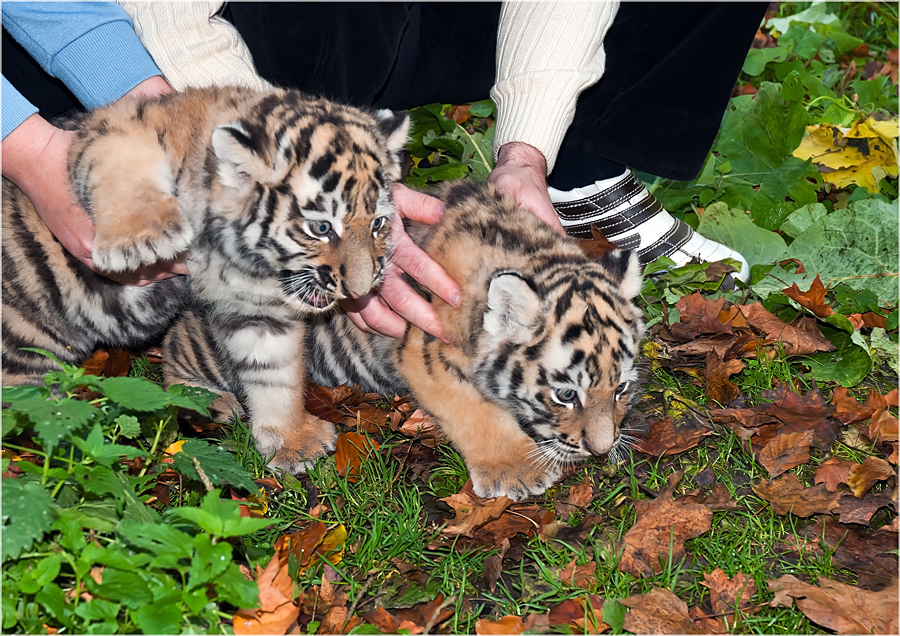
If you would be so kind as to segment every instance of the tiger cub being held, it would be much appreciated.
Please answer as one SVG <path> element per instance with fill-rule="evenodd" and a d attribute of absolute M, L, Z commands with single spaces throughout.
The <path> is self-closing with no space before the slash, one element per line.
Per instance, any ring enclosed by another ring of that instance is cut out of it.
<path fill-rule="evenodd" d="M 541 493 L 559 478 L 562 467 L 591 456 L 612 453 L 624 442 L 620 430 L 637 380 L 636 358 L 643 333 L 642 311 L 632 302 L 641 287 L 640 267 L 634 252 L 613 251 L 599 259 L 587 257 L 573 240 L 563 236 L 487 184 L 458 182 L 444 186 L 437 195 L 447 203 L 444 216 L 437 226 L 410 226 L 412 238 L 463 287 L 463 304 L 457 309 L 429 295 L 450 341 L 446 344 L 411 325 L 402 339 L 362 333 L 342 314 L 313 318 L 306 339 L 306 364 L 313 381 L 332 386 L 351 381 L 367 391 L 410 394 L 431 414 L 465 460 L 477 494 L 483 497 L 507 496 L 516 500 Z M 203 313 L 192 310 L 170 331 L 164 343 L 166 363 L 173 380 L 192 380 L 201 368 L 216 369 L 215 344 L 205 332 Z"/>
<path fill-rule="evenodd" d="M 133 347 L 161 335 L 188 303 L 202 307 L 221 353 L 250 409 L 257 448 L 277 467 L 300 472 L 308 461 L 334 448 L 334 427 L 306 412 L 303 405 L 305 316 L 329 310 L 341 298 L 363 296 L 382 281 L 394 209 L 389 186 L 400 176 L 400 153 L 406 142 L 409 117 L 386 111 L 370 113 L 281 88 L 263 91 L 229 87 L 189 90 L 148 101 L 122 100 L 83 116 L 69 154 L 70 174 L 76 198 L 94 220 L 93 263 L 103 271 L 120 272 L 185 255 L 191 276 L 174 278 L 144 287 L 122 286 L 96 274 L 66 252 L 42 223 L 30 202 L 13 183 L 3 180 L 2 364 L 5 384 L 38 383 L 55 363 L 22 347 L 44 348 L 65 361 L 78 364 L 98 346 Z"/>

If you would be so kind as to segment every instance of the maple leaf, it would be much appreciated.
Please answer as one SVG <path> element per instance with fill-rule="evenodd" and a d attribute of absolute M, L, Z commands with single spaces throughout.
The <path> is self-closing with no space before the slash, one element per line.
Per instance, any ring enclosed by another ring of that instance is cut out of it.
<path fill-rule="evenodd" d="M 714 613 L 730 618 L 734 617 L 736 607 L 746 612 L 750 606 L 751 600 L 757 589 L 754 580 L 741 572 L 736 573 L 734 577 L 729 578 L 718 566 L 713 572 L 704 574 L 704 581 L 700 584 L 710 589 L 710 601 Z"/>
<path fill-rule="evenodd" d="M 792 391 L 785 384 L 778 384 L 774 390 L 762 392 L 762 397 L 773 401 L 757 408 L 759 412 L 770 414 L 782 421 L 787 429 L 794 432 L 801 432 L 805 430 L 811 430 L 815 433 L 814 444 L 822 450 L 826 450 L 836 438 L 838 428 L 837 423 L 830 417 L 834 412 L 834 407 L 827 405 L 819 392 L 815 387 L 802 396 Z"/>
<path fill-rule="evenodd" d="M 679 559 L 684 553 L 684 542 L 708 531 L 711 527 L 712 510 L 704 504 L 682 502 L 673 499 L 672 494 L 683 473 L 675 472 L 669 479 L 667 488 L 653 501 L 635 501 L 636 521 L 623 538 L 623 553 L 618 565 L 619 569 L 639 577 L 649 573 L 657 573 L 661 571 L 660 558 L 667 561 L 671 550 L 673 559 Z"/>
<path fill-rule="evenodd" d="M 696 634 L 703 633 L 703 629 L 697 625 L 689 614 L 687 604 L 669 590 L 660 588 L 653 588 L 649 593 L 634 595 L 618 602 L 632 609 L 625 615 L 624 624 L 624 630 L 637 634 Z"/>
<path fill-rule="evenodd" d="M 640 452 L 654 456 L 673 455 L 696 447 L 703 438 L 713 434 L 713 430 L 705 426 L 694 427 L 686 426 L 676 429 L 674 425 L 674 419 L 670 416 L 649 425 L 646 430 L 635 434 L 636 442 L 634 448 Z"/>
<path fill-rule="evenodd" d="M 339 475 L 346 476 L 350 483 L 357 483 L 360 478 L 360 470 L 363 460 L 369 453 L 377 451 L 380 447 L 377 442 L 363 435 L 351 432 L 339 434 L 336 444 L 336 467 Z"/>
<path fill-rule="evenodd" d="M 823 513 L 829 513 L 839 508 L 839 495 L 835 493 L 829 493 L 823 486 L 805 487 L 794 474 L 788 473 L 774 480 L 761 482 L 751 486 L 753 491 L 761 498 L 769 502 L 774 512 L 779 515 L 793 514 L 802 517 L 808 517 L 814 514 Z"/>
<path fill-rule="evenodd" d="M 796 301 L 803 307 L 807 309 L 817 316 L 824 319 L 835 313 L 825 299 L 827 289 L 822 283 L 818 275 L 816 275 L 808 290 L 804 292 L 800 290 L 797 284 L 793 283 L 790 288 L 784 289 L 783 293 Z"/>
<path fill-rule="evenodd" d="M 440 499 L 456 511 L 456 515 L 441 532 L 447 536 L 463 535 L 471 536 L 474 530 L 492 520 L 499 518 L 503 513 L 514 501 L 504 496 L 488 499 L 482 499 L 476 495 L 467 493 L 464 488 L 462 492 Z"/>
<path fill-rule="evenodd" d="M 872 485 L 878 481 L 883 480 L 895 475 L 895 472 L 889 464 L 885 460 L 875 457 L 869 457 L 861 464 L 856 464 L 850 468 L 849 474 L 847 482 L 851 490 L 856 497 L 862 497 L 869 489 Z"/>
<path fill-rule="evenodd" d="M 814 431 L 806 430 L 799 433 L 784 431 L 779 432 L 759 453 L 758 460 L 769 473 L 770 479 L 774 478 L 792 468 L 808 462 L 810 458 L 809 448 L 814 438 Z"/>
<path fill-rule="evenodd" d="M 871 406 L 865 406 L 859 402 L 851 395 L 845 387 L 836 387 L 833 392 L 831 402 L 835 409 L 835 417 L 844 424 L 850 424 L 868 419 L 877 409 L 877 407 Z"/>
<path fill-rule="evenodd" d="M 790 607 L 793 603 L 813 622 L 841 634 L 897 634 L 899 629 L 897 601 L 898 588 L 896 576 L 889 587 L 879 592 L 868 591 L 820 576 L 815 586 L 801 581 L 792 575 L 786 574 L 776 580 L 767 581 L 770 590 L 776 594 L 770 603 L 772 607 L 783 606 Z"/>
<path fill-rule="evenodd" d="M 830 492 L 837 492 L 839 483 L 847 484 L 851 467 L 856 465 L 852 462 L 840 459 L 835 457 L 831 457 L 820 465 L 816 471 L 814 477 L 815 484 L 825 484 L 826 489 Z"/>
<path fill-rule="evenodd" d="M 737 305 L 750 326 L 761 332 L 768 341 L 780 343 L 784 350 L 789 356 L 808 355 L 821 351 L 835 351 L 834 345 L 823 336 L 814 325 L 812 329 L 802 328 L 803 322 L 799 321 L 797 326 L 789 325 L 763 307 L 761 303 L 754 303 L 747 305 Z"/>

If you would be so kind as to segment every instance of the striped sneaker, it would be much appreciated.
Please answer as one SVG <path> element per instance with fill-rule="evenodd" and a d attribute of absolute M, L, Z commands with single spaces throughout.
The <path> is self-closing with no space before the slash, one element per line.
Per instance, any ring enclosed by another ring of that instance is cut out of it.
<path fill-rule="evenodd" d="M 596 224 L 607 239 L 622 249 L 636 250 L 643 266 L 662 256 L 670 257 L 678 267 L 695 259 L 702 262 L 712 262 L 732 258 L 741 262 L 741 270 L 734 275 L 745 283 L 749 277 L 749 265 L 740 254 L 721 244 L 703 237 L 682 221 L 671 216 L 630 169 L 622 175 L 596 182 L 586 187 L 565 191 L 548 188 L 551 200 L 567 233 L 578 238 L 591 238 L 590 225 Z"/>

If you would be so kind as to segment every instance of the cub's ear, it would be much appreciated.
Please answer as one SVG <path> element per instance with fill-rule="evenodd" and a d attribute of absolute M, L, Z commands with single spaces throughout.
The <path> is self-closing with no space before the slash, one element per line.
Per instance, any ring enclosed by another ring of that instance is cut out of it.
<path fill-rule="evenodd" d="M 635 298 L 640 293 L 642 286 L 642 269 L 636 252 L 631 250 L 624 250 L 615 249 L 602 256 L 599 263 L 608 270 L 611 280 L 619 281 L 619 288 L 623 296 L 629 299 Z"/>
<path fill-rule="evenodd" d="M 398 153 L 405 148 L 408 140 L 410 125 L 410 119 L 407 113 L 403 112 L 396 112 L 389 109 L 380 109 L 374 115 L 379 131 L 385 139 L 387 150 L 393 154 Z"/>
<path fill-rule="evenodd" d="M 501 272 L 494 275 L 489 284 L 487 299 L 487 308 L 483 317 L 483 327 L 494 342 L 506 341 L 523 342 L 530 338 L 537 323 L 541 307 L 541 300 L 531 283 L 516 272 Z"/>
<path fill-rule="evenodd" d="M 217 127 L 213 132 L 211 142 L 217 161 L 217 172 L 220 182 L 226 187 L 235 189 L 245 195 L 255 183 L 277 183 L 284 177 L 288 170 L 292 149 L 285 139 L 277 149 L 262 146 L 257 136 L 247 132 L 246 128 L 239 121 Z"/>

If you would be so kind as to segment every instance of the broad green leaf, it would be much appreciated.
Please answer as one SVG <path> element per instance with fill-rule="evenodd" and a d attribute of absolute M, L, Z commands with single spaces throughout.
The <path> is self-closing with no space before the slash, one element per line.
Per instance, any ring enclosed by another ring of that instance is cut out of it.
<path fill-rule="evenodd" d="M 22 479 L 2 479 L 2 532 L 0 543 L 2 547 L 2 558 L 4 562 L 9 558 L 18 556 L 22 551 L 29 548 L 49 530 L 56 517 L 50 495 L 39 483 Z"/>
<path fill-rule="evenodd" d="M 482 101 L 473 102 L 470 106 L 469 113 L 475 117 L 487 117 L 496 115 L 496 107 L 494 103 L 491 99 L 480 100 Z"/>
<path fill-rule="evenodd" d="M 109 467 L 122 456 L 130 459 L 140 456 L 147 456 L 147 452 L 135 447 L 106 443 L 100 424 L 95 424 L 90 434 L 85 438 L 73 438 L 73 443 L 81 450 L 102 465 Z"/>
<path fill-rule="evenodd" d="M 80 431 L 97 415 L 98 411 L 95 407 L 86 402 L 69 398 L 63 398 L 57 401 L 39 397 L 20 401 L 16 406 L 16 410 L 27 415 L 34 425 L 35 430 L 45 450 L 51 452 L 67 435 Z"/>
<path fill-rule="evenodd" d="M 257 583 L 246 579 L 236 564 L 232 562 L 228 566 L 224 573 L 218 576 L 215 582 L 216 590 L 220 598 L 234 606 L 243 608 L 256 607 L 259 602 L 259 591 Z"/>
<path fill-rule="evenodd" d="M 833 42 L 838 53 L 842 53 L 853 50 L 863 44 L 863 40 L 849 34 L 840 23 L 831 23 L 827 24 L 821 23 L 813 24 L 813 28 L 819 33 L 825 36 Z"/>
<path fill-rule="evenodd" d="M 732 99 L 725 114 L 716 143 L 716 150 L 731 162 L 733 175 L 753 179 L 762 179 L 767 173 L 780 167 L 802 140 L 808 115 L 801 101 L 785 101 L 781 93 L 781 85 L 763 81 L 758 92 L 755 96 L 743 96 Z"/>
<path fill-rule="evenodd" d="M 877 200 L 865 200 L 852 203 L 847 209 L 835 211 L 798 235 L 787 250 L 786 258 L 795 258 L 804 264 L 810 283 L 817 273 L 826 286 L 842 282 L 857 290 L 871 290 L 884 302 L 895 307 L 898 301 L 898 217 L 896 205 Z"/>
<path fill-rule="evenodd" d="M 121 482 L 114 471 L 102 465 L 93 465 L 89 466 L 81 465 L 77 465 L 74 471 L 74 475 L 79 486 L 86 492 L 98 495 L 110 494 L 114 496 L 117 500 L 122 501 L 124 497 L 124 490 Z"/>
<path fill-rule="evenodd" d="M 805 60 L 812 59 L 825 41 L 826 37 L 813 29 L 807 25 L 796 23 L 790 26 L 787 31 L 778 39 L 779 45 L 790 45 L 793 54 Z"/>
<path fill-rule="evenodd" d="M 205 531 L 216 536 L 221 536 L 224 528 L 224 521 L 215 515 L 203 509 L 188 507 L 181 507 L 168 510 L 166 514 L 182 518 L 195 524 Z"/>
<path fill-rule="evenodd" d="M 826 216 L 827 216 L 827 211 L 824 205 L 820 203 L 815 203 L 803 206 L 794 211 L 781 225 L 779 229 L 782 233 L 794 238 Z"/>
<path fill-rule="evenodd" d="M 117 601 L 130 608 L 135 609 L 145 606 L 153 601 L 153 596 L 147 583 L 137 572 L 125 571 L 108 566 L 103 569 L 101 584 L 97 584 L 88 576 L 86 580 L 89 589 L 93 594 L 110 600 Z"/>
<path fill-rule="evenodd" d="M 607 624 L 611 629 L 612 633 L 617 634 L 622 632 L 624 627 L 624 620 L 626 612 L 626 608 L 615 599 L 606 599 L 603 603 L 601 610 L 602 621 Z"/>
<path fill-rule="evenodd" d="M 900 374 L 900 348 L 896 339 L 896 334 L 893 340 L 883 328 L 873 328 L 869 338 L 869 344 L 874 364 L 885 364 L 892 369 L 895 374 Z"/>
<path fill-rule="evenodd" d="M 8 403 L 15 409 L 18 401 L 29 400 L 42 397 L 46 398 L 50 396 L 50 391 L 45 387 L 30 385 L 18 385 L 20 386 L 3 387 L 1 393 L 3 403 Z"/>
<path fill-rule="evenodd" d="M 46 611 L 51 616 L 67 627 L 69 631 L 74 631 L 74 624 L 72 618 L 72 605 L 67 603 L 63 590 L 56 584 L 52 582 L 45 585 L 35 596 L 35 602 L 41 605 Z"/>
<path fill-rule="evenodd" d="M 170 399 L 161 387 L 145 379 L 133 377 L 114 377 L 102 379 L 102 390 L 105 396 L 122 408 L 139 412 L 151 412 L 163 409 L 170 403 Z"/>
<path fill-rule="evenodd" d="M 224 541 L 214 544 L 207 534 L 199 534 L 193 539 L 194 551 L 189 572 L 188 589 L 192 589 L 207 582 L 212 581 L 223 572 L 232 561 L 232 549 L 230 544 Z"/>
<path fill-rule="evenodd" d="M 803 363 L 808 365 L 813 379 L 820 382 L 836 382 L 847 388 L 855 386 L 861 382 L 872 368 L 872 359 L 868 352 L 859 346 L 853 344 L 834 352 L 827 352 L 819 353 L 804 359 Z"/>
<path fill-rule="evenodd" d="M 781 166 L 765 175 L 758 191 L 754 197 L 750 211 L 754 221 L 759 226 L 769 230 L 777 230 L 785 219 L 800 206 L 817 203 L 817 187 L 809 179 L 818 180 L 818 171 L 809 160 L 805 161 L 790 156 Z"/>
<path fill-rule="evenodd" d="M 121 608 L 120 604 L 112 602 L 99 598 L 94 598 L 87 602 L 82 602 L 74 609 L 74 613 L 84 619 L 89 621 L 102 620 L 115 620 Z"/>
<path fill-rule="evenodd" d="M 771 62 L 781 62 L 786 60 L 791 51 L 792 47 L 784 46 L 778 46 L 773 48 L 755 49 L 751 49 L 748 53 L 742 68 L 742 72 L 751 76 L 758 76 L 764 71 L 766 66 Z"/>
<path fill-rule="evenodd" d="M 114 421 L 117 426 L 118 426 L 120 435 L 128 439 L 133 439 L 139 436 L 141 432 L 141 425 L 139 420 L 132 415 L 122 414 L 117 417 Z"/>
<path fill-rule="evenodd" d="M 219 396 L 215 393 L 206 389 L 199 387 L 180 385 L 171 385 L 167 390 L 170 403 L 181 408 L 186 408 L 208 416 L 210 415 L 208 408 Z"/>
<path fill-rule="evenodd" d="M 174 455 L 173 467 L 179 472 L 192 479 L 201 480 L 197 468 L 197 464 L 214 486 L 232 485 L 251 492 L 256 492 L 258 488 L 248 472 L 237 462 L 232 454 L 220 447 L 200 439 L 193 438 L 186 441 L 179 452 Z"/>
<path fill-rule="evenodd" d="M 712 240 L 720 242 L 742 254 L 750 266 L 758 264 L 771 264 L 784 258 L 786 247 L 784 240 L 776 233 L 759 227 L 752 222 L 747 214 L 730 208 L 725 203 L 715 203 L 708 207 L 702 217 L 697 229 L 700 234 Z"/>
<path fill-rule="evenodd" d="M 135 546 L 146 550 L 155 555 L 170 555 L 174 560 L 183 559 L 189 559 L 192 555 L 191 545 L 192 537 L 189 535 L 163 523 L 157 523 L 127 524 L 123 523 L 118 528 L 119 534 L 127 541 Z"/>
<path fill-rule="evenodd" d="M 179 605 L 168 601 L 155 603 L 134 609 L 130 613 L 134 618 L 135 622 L 145 634 L 172 634 L 181 632 L 184 621 L 184 614 L 182 609 Z"/>
<path fill-rule="evenodd" d="M 829 13 L 826 3 L 821 1 L 816 1 L 808 8 L 796 14 L 783 18 L 770 18 L 766 24 L 780 33 L 784 33 L 788 30 L 791 23 L 795 22 L 807 24 L 839 24 L 840 21 L 837 15 Z"/>
<path fill-rule="evenodd" d="M 62 557 L 58 553 L 50 556 L 31 562 L 32 567 L 24 573 L 19 583 L 20 590 L 28 594 L 33 594 L 55 579 L 59 573 L 62 561 Z"/>

